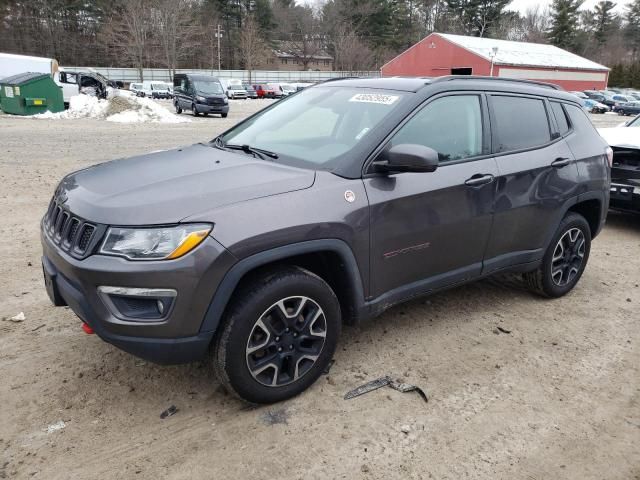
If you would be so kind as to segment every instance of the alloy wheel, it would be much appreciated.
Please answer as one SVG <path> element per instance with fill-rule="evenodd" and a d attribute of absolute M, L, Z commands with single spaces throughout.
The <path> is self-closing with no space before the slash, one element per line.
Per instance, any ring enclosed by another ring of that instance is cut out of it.
<path fill-rule="evenodd" d="M 571 282 L 580 271 L 584 260 L 586 242 L 583 231 L 578 228 L 571 228 L 564 233 L 559 240 L 554 250 L 551 265 L 551 276 L 554 283 L 558 286 L 564 286 Z"/>
<path fill-rule="evenodd" d="M 327 333 L 327 324 L 324 312 L 320 306 L 311 298 L 303 296 L 294 296 L 282 299 L 270 306 L 256 321 L 249 336 L 246 348 L 246 364 L 253 378 L 261 384 L 270 387 L 280 387 L 294 382 L 309 372 L 321 354 Z"/>

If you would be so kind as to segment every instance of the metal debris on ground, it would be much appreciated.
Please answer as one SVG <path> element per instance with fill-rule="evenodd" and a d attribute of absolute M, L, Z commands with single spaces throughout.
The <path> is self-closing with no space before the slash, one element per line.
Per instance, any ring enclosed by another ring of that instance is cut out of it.
<path fill-rule="evenodd" d="M 504 329 L 503 327 L 498 326 L 495 328 L 501 332 L 506 334 L 510 334 L 511 332 L 511 330 Z"/>
<path fill-rule="evenodd" d="M 387 386 L 402 393 L 412 392 L 415 391 L 422 397 L 425 402 L 428 402 L 428 398 L 425 392 L 420 387 L 394 380 L 390 376 L 385 376 L 369 382 L 360 386 L 355 389 L 348 392 L 344 397 L 345 401 Z"/>
<path fill-rule="evenodd" d="M 178 409 L 175 405 L 171 405 L 171 406 L 161 413 L 160 418 L 163 419 L 164 419 L 177 413 Z"/>

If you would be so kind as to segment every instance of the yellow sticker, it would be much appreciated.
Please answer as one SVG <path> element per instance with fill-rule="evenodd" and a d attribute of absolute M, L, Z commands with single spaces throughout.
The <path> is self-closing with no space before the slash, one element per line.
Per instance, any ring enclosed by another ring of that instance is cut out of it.
<path fill-rule="evenodd" d="M 43 101 L 41 100 L 34 100 L 34 105 L 42 105 L 43 103 Z"/>

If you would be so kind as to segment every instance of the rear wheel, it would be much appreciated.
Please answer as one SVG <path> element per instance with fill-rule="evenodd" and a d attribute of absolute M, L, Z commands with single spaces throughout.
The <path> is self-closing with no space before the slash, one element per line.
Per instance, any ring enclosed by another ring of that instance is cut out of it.
<path fill-rule="evenodd" d="M 569 213 L 562 221 L 543 257 L 542 263 L 536 271 L 526 273 L 524 277 L 530 288 L 538 294 L 548 297 L 556 298 L 564 295 L 573 289 L 583 273 L 587 263 L 590 251 L 591 235 L 589 224 L 581 215 L 574 213 Z"/>
<path fill-rule="evenodd" d="M 341 327 L 341 313 L 337 297 L 326 282 L 311 272 L 295 267 L 285 267 L 257 278 L 238 291 L 224 320 L 224 324 L 212 350 L 213 367 L 219 379 L 227 389 L 246 401 L 253 403 L 272 403 L 292 397 L 302 392 L 314 383 L 329 363 L 334 353 Z"/>

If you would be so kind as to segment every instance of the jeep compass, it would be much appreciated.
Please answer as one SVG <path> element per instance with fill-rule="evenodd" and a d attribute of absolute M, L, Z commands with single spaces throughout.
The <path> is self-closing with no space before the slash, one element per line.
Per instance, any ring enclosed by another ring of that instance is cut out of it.
<path fill-rule="evenodd" d="M 377 315 L 395 304 L 501 272 L 520 272 L 532 290 L 547 297 L 560 297 L 575 287 L 587 265 L 591 242 L 603 226 L 609 202 L 611 151 L 592 126 L 576 97 L 547 84 L 481 77 L 443 77 L 436 79 L 398 78 L 335 80 L 307 88 L 251 116 L 208 143 L 100 164 L 68 175 L 59 184 L 41 224 L 45 286 L 54 305 L 68 305 L 85 325 L 106 341 L 141 358 L 164 364 L 206 360 L 229 391 L 249 402 L 266 403 L 289 398 L 311 386 L 332 359 L 343 323 L 353 323 Z"/>

